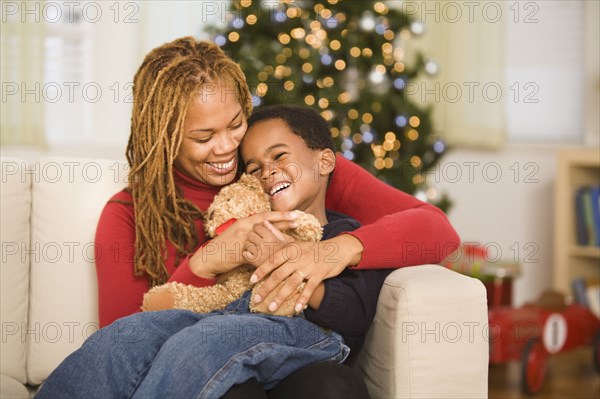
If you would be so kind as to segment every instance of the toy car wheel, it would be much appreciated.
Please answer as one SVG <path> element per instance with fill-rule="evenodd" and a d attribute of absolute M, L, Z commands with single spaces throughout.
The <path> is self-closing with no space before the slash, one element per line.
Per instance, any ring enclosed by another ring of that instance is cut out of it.
<path fill-rule="evenodd" d="M 600 373 L 600 333 L 596 335 L 596 336 L 593 343 L 593 362 L 596 373 Z"/>
<path fill-rule="evenodd" d="M 548 362 L 548 355 L 539 339 L 535 339 L 527 342 L 523 350 L 521 361 L 522 367 L 522 387 L 524 392 L 529 395 L 534 395 L 540 392 L 547 372 Z"/>

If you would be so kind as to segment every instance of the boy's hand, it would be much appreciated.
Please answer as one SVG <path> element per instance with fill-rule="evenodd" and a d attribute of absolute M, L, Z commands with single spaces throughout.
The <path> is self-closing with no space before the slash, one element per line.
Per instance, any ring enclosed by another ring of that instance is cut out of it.
<path fill-rule="evenodd" d="M 248 233 L 247 243 L 244 247 L 243 255 L 245 262 L 256 267 L 261 265 L 267 261 L 273 259 L 275 253 L 283 249 L 285 245 L 294 241 L 292 237 L 282 233 L 280 230 L 267 220 L 261 223 L 255 224 L 253 230 Z"/>
<path fill-rule="evenodd" d="M 212 239 L 196 251 L 190 259 L 190 267 L 193 273 L 201 277 L 208 278 L 214 278 L 219 274 L 228 272 L 243 264 L 247 263 L 244 259 L 243 254 L 243 250 L 247 245 L 248 234 L 253 231 L 255 227 L 267 221 L 280 228 L 285 229 L 295 227 L 296 223 L 294 219 L 298 216 L 292 212 L 284 212 L 272 211 L 257 214 L 244 218 L 239 219 L 226 229 L 223 233 Z"/>

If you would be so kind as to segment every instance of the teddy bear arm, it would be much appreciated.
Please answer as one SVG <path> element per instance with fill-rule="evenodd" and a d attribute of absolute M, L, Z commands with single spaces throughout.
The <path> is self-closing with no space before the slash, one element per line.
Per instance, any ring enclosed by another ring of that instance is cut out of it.
<path fill-rule="evenodd" d="M 155 287 L 145 294 L 143 298 L 142 311 L 157 311 L 162 310 L 173 309 L 175 300 L 173 292 L 167 287 L 159 286 Z"/>
<path fill-rule="evenodd" d="M 236 299 L 228 290 L 226 286 L 218 284 L 206 287 L 198 287 L 177 283 L 170 283 L 156 287 L 149 291 L 144 297 L 143 310 L 146 311 L 153 310 L 176 309 L 188 310 L 199 313 L 207 313 L 216 310 L 221 310 L 225 308 L 227 304 Z"/>

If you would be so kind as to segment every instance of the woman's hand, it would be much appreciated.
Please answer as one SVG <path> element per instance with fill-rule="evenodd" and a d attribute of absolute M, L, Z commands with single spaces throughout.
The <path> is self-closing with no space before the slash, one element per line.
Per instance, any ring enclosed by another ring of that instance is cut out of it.
<path fill-rule="evenodd" d="M 214 278 L 219 274 L 225 273 L 243 264 L 247 263 L 242 255 L 243 251 L 248 245 L 248 236 L 250 232 L 254 231 L 256 226 L 260 226 L 266 221 L 270 222 L 279 229 L 288 229 L 296 227 L 294 219 L 298 216 L 292 212 L 282 212 L 272 211 L 253 215 L 248 217 L 239 219 L 226 229 L 223 233 L 209 241 L 195 252 L 190 259 L 190 267 L 193 273 L 204 278 Z"/>
<path fill-rule="evenodd" d="M 307 282 L 294 309 L 299 312 L 308 304 L 314 291 L 325 279 L 337 276 L 348 266 L 357 264 L 360 260 L 363 249 L 362 243 L 355 236 L 344 234 L 328 240 L 317 242 L 292 242 L 286 244 L 273 254 L 272 258 L 268 259 L 258 267 L 251 278 L 251 282 L 255 283 L 269 275 L 265 282 L 260 288 L 253 299 L 253 303 L 259 303 L 284 280 L 287 280 L 280 286 L 279 291 L 269 305 L 268 310 L 274 311 L 293 293 L 302 282 Z"/>

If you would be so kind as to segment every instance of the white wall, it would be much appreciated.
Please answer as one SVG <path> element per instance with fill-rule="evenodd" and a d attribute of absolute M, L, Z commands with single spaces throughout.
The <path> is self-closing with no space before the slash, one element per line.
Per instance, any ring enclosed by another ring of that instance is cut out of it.
<path fill-rule="evenodd" d="M 179 37 L 192 36 L 202 39 L 209 39 L 208 34 L 204 31 L 206 26 L 221 23 L 230 13 L 229 1 L 219 0 L 217 1 L 148 1 L 143 3 L 142 14 L 142 40 L 140 44 L 140 48 L 143 54 L 160 45 Z"/>
<path fill-rule="evenodd" d="M 454 204 L 448 215 L 463 241 L 477 242 L 489 248 L 491 262 L 498 256 L 501 260 L 516 261 L 522 264 L 522 275 L 514 280 L 513 303 L 519 305 L 536 298 L 545 289 L 552 286 L 553 245 L 552 241 L 553 217 L 553 188 L 556 166 L 554 154 L 557 148 L 537 146 L 508 146 L 500 151 L 486 151 L 474 149 L 455 149 L 446 154 L 436 172 L 428 176 L 428 182 L 449 195 Z"/>
<path fill-rule="evenodd" d="M 120 8 L 118 16 L 108 8 L 115 5 L 108 2 L 103 4 L 103 17 L 91 29 L 92 60 L 91 73 L 91 80 L 97 83 L 102 89 L 102 95 L 99 101 L 91 105 L 92 109 L 93 145 L 98 147 L 110 149 L 120 147 L 123 154 L 129 135 L 129 130 L 132 106 L 131 101 L 131 83 L 135 72 L 143 56 L 139 49 L 140 33 L 139 26 L 141 22 L 139 10 L 128 19 L 129 12 L 137 10 Z"/>

